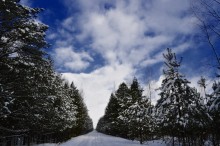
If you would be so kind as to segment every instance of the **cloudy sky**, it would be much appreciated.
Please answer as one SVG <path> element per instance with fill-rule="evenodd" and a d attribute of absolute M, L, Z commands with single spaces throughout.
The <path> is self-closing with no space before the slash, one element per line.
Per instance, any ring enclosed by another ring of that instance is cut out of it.
<path fill-rule="evenodd" d="M 23 0 L 22 3 L 33 7 L 40 7 L 46 10 L 40 14 L 38 19 L 51 27 L 47 33 L 47 39 L 51 46 L 48 52 L 54 60 L 56 71 L 61 73 L 69 82 L 73 81 L 82 92 L 90 114 L 95 126 L 98 120 L 103 114 L 111 93 L 116 90 L 119 84 L 124 81 L 130 84 L 134 76 L 138 78 L 142 86 L 146 89 L 150 79 L 152 90 L 159 87 L 162 79 L 163 61 L 162 55 L 166 50 L 166 48 L 172 48 L 178 57 L 183 57 L 181 72 L 192 82 L 192 86 L 196 86 L 196 83 L 201 76 L 206 76 L 209 80 L 208 82 L 211 86 L 213 72 L 207 72 L 213 60 L 213 53 L 202 38 L 198 28 L 197 21 L 191 13 L 189 0 L 39 0 L 33 1 L 27 0 Z M 156 102 L 157 98 L 157 93 L 153 93 L 153 101 Z M 147 89 L 144 93 L 148 94 Z"/>

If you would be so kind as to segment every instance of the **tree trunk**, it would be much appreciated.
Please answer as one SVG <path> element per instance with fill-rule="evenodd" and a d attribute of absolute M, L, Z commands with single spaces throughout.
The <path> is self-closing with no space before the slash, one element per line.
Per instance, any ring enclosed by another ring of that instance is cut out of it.
<path fill-rule="evenodd" d="M 28 146 L 30 146 L 30 136 L 29 133 L 27 139 L 28 141 L 27 142 Z"/>
<path fill-rule="evenodd" d="M 141 129 L 140 130 L 140 144 L 143 144 L 143 135 Z"/>

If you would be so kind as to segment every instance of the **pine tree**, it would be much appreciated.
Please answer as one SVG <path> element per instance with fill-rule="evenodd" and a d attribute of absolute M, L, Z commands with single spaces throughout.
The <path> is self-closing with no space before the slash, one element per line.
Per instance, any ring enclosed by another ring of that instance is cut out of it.
<path fill-rule="evenodd" d="M 51 132 L 62 130 L 69 126 L 72 121 L 71 118 L 74 118 L 74 107 L 69 106 L 71 101 L 63 84 L 63 81 L 59 75 L 54 72 L 52 62 L 51 60 L 44 50 L 48 45 L 45 39 L 45 33 L 48 27 L 44 24 L 37 21 L 36 19 L 37 15 L 42 9 L 23 6 L 19 4 L 19 0 L 9 0 L 0 2 L 0 30 L 1 34 L 0 47 L 0 85 L 2 89 L 0 93 L 2 106 L 7 104 L 7 109 L 5 105 L 2 113 L 0 115 L 5 118 L 0 121 L 0 127 L 4 130 L 4 134 L 13 134 L 25 132 L 31 135 L 35 133 Z M 69 114 L 68 111 L 72 111 Z"/>
<path fill-rule="evenodd" d="M 134 78 L 130 88 L 129 93 L 130 96 L 127 97 L 127 102 L 122 106 L 124 109 L 122 112 L 121 110 L 120 117 L 118 117 L 126 123 L 129 123 L 127 128 L 129 129 L 128 134 L 129 132 L 129 138 L 132 139 L 138 139 L 142 145 L 143 141 L 147 138 L 147 136 L 150 132 L 150 127 L 152 123 L 150 115 L 150 108 L 151 106 L 149 101 L 148 98 L 142 95 L 143 90 L 140 86 L 136 78 Z"/>
<path fill-rule="evenodd" d="M 104 118 L 105 117 L 101 117 L 98 122 L 96 128 L 97 131 L 103 133 L 107 133 L 105 132 L 106 130 L 106 122 Z"/>
<path fill-rule="evenodd" d="M 209 94 L 209 99 L 207 104 L 208 108 L 209 115 L 211 116 L 211 120 L 209 125 L 211 133 L 210 131 L 210 133 L 212 137 L 212 139 L 211 139 L 214 146 L 216 146 L 220 144 L 220 133 L 219 135 L 220 127 L 219 129 L 220 121 L 220 82 L 214 82 L 212 89 L 213 89 L 213 92 L 210 96 Z"/>
<path fill-rule="evenodd" d="M 119 107 L 117 111 L 118 116 L 116 120 L 114 121 L 117 122 L 118 128 L 119 126 L 118 131 L 119 131 L 118 134 L 120 137 L 128 138 L 130 137 L 129 130 L 130 132 L 129 127 L 129 123 L 125 120 L 127 115 L 124 113 L 122 112 L 125 111 L 130 105 L 131 97 L 129 91 L 130 93 L 130 91 L 127 85 L 124 82 L 120 84 L 118 89 L 115 93 L 116 98 L 118 102 Z"/>
<path fill-rule="evenodd" d="M 37 15 L 43 9 L 37 8 L 32 8 L 20 5 L 19 2 L 21 0 L 1 0 L 0 9 L 0 21 L 1 19 L 0 27 L 0 44 L 1 48 L 0 53 L 1 62 L 11 56 L 13 59 L 13 56 L 21 56 L 19 57 L 25 60 L 29 57 L 33 59 L 37 59 L 38 56 L 43 54 L 45 53 L 39 49 L 46 47 L 47 47 L 47 43 L 44 38 L 45 36 L 45 31 L 47 30 L 48 26 L 45 25 L 36 21 L 35 19 Z M 32 57 L 32 56 L 36 55 L 36 58 Z"/>
<path fill-rule="evenodd" d="M 76 87 L 70 86 L 62 79 L 60 74 L 54 72 L 52 60 L 44 50 L 49 46 L 45 39 L 45 33 L 48 28 L 46 25 L 36 20 L 37 14 L 43 10 L 39 8 L 32 8 L 20 5 L 20 0 L 0 0 L 0 132 L 1 130 L 0 136 L 4 136 L 16 134 L 26 134 L 29 138 L 33 135 L 47 133 L 55 133 L 58 135 L 62 135 L 59 140 L 64 140 L 71 134 L 75 136 L 92 129 L 92 121 L 89 116 L 84 102 Z M 75 128 L 75 129 L 79 128 L 78 131 L 69 131 Z"/>
<path fill-rule="evenodd" d="M 105 131 L 107 134 L 117 136 L 120 128 L 118 125 L 117 118 L 119 113 L 120 107 L 119 103 L 116 96 L 112 93 L 110 97 L 109 103 L 108 104 L 106 108 L 104 118 L 106 122 L 106 129 Z"/>
<path fill-rule="evenodd" d="M 37 14 L 42 10 L 37 8 L 36 9 L 27 7 L 20 5 L 18 0 L 8 0 L 6 1 L 1 1 L 0 6 L 0 68 L 0 72 L 1 104 L 4 105 L 4 111 L 0 115 L 4 118 L 0 123 L 2 129 L 4 129 L 5 133 L 18 133 L 26 131 L 31 131 L 30 129 L 35 128 L 37 122 L 30 124 L 30 120 L 36 121 L 40 121 L 40 116 L 38 116 L 39 111 L 34 104 L 37 100 L 39 104 L 43 105 L 42 101 L 46 95 L 47 90 L 49 86 L 48 82 L 51 78 L 53 72 L 50 59 L 46 57 L 46 53 L 42 49 L 48 46 L 45 40 L 45 32 L 48 27 L 41 23 L 35 20 Z M 15 122 L 18 118 L 20 122 Z M 6 119 L 7 123 L 4 122 Z"/>
<path fill-rule="evenodd" d="M 105 115 L 101 118 L 100 119 L 97 125 L 97 129 L 98 131 L 106 134 L 128 138 L 128 134 L 127 136 L 128 130 L 128 123 L 123 120 L 120 119 L 120 113 L 122 113 L 122 111 L 126 109 L 126 102 L 128 101 L 129 91 L 129 90 L 126 84 L 125 83 L 121 83 L 119 86 L 119 87 L 116 92 L 111 94 L 110 99 L 105 111 Z"/>
<path fill-rule="evenodd" d="M 93 122 L 91 118 L 90 118 L 88 114 L 85 119 L 85 121 L 83 127 L 83 132 L 84 134 L 92 131 L 93 129 Z"/>
<path fill-rule="evenodd" d="M 171 49 L 167 49 L 167 54 L 164 54 L 166 69 L 164 72 L 165 79 L 164 79 L 160 88 L 160 98 L 157 103 L 156 106 L 159 128 L 160 126 L 160 133 L 163 135 L 168 135 L 179 138 L 179 142 L 181 140 L 184 146 L 186 143 L 186 135 L 190 133 L 190 134 L 194 134 L 192 130 L 194 128 L 197 126 L 204 126 L 203 124 L 205 123 L 201 117 L 205 116 L 205 108 L 201 105 L 201 101 L 200 96 L 196 91 L 196 90 L 188 86 L 189 82 L 184 76 L 179 73 L 179 69 L 181 61 L 177 61 L 175 53 L 172 53 Z M 174 141 L 173 144 L 174 146 Z"/>
<path fill-rule="evenodd" d="M 73 97 L 74 99 L 74 104 L 76 107 L 76 125 L 73 129 L 73 131 L 76 135 L 80 135 L 89 132 L 87 131 L 91 131 L 93 128 L 91 119 L 89 117 L 87 108 L 85 104 L 82 96 L 79 92 L 79 91 L 75 86 L 73 82 L 72 82 L 70 86 L 72 94 L 71 92 L 72 99 Z"/>

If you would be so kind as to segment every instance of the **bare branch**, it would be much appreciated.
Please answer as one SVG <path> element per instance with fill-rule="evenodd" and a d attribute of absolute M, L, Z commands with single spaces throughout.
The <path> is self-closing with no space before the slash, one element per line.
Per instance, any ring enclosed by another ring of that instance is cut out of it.
<path fill-rule="evenodd" d="M 219 66 L 220 66 L 220 59 L 213 42 L 212 41 L 211 36 L 212 38 L 215 33 L 216 36 L 220 37 L 220 33 L 217 28 L 219 24 L 220 20 L 220 16 L 219 14 L 213 6 L 212 4 L 208 3 L 204 0 L 199 0 L 199 6 L 195 6 L 192 2 L 191 5 L 192 12 L 193 12 L 195 16 L 201 24 L 200 25 L 201 30 L 203 31 L 207 39 L 210 46 L 214 53 L 214 54 Z M 216 0 L 213 1 L 217 3 L 218 4 L 220 4 L 220 2 Z M 201 6 L 205 8 L 205 11 L 202 10 Z M 214 23 L 214 22 L 217 22 L 216 27 Z M 212 21 L 210 23 L 210 20 L 214 20 Z M 205 16 L 209 16 L 210 17 L 205 17 Z M 213 35 L 212 32 L 214 33 Z"/>
<path fill-rule="evenodd" d="M 213 0 L 217 3 L 220 4 L 220 1 L 216 0 Z"/>

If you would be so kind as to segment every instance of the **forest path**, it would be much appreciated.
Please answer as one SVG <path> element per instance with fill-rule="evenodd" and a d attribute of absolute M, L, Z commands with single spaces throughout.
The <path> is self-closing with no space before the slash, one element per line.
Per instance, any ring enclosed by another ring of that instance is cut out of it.
<path fill-rule="evenodd" d="M 165 146 L 165 144 L 161 144 L 161 141 L 150 141 L 142 145 L 138 144 L 140 143 L 136 141 L 127 140 L 122 138 L 116 137 L 111 136 L 100 133 L 97 132 L 97 131 L 93 131 L 89 133 L 84 135 L 73 138 L 68 141 L 64 143 L 62 143 L 58 146 L 144 146 Z"/>

